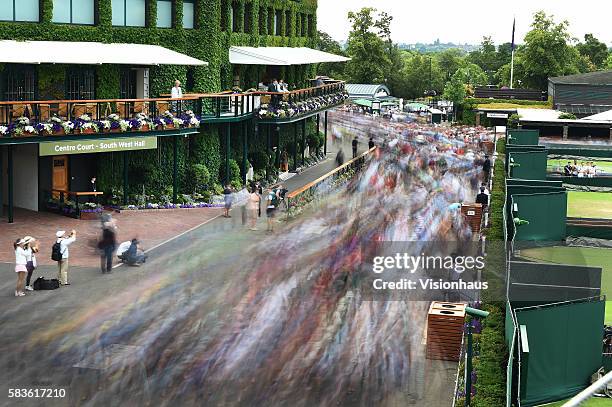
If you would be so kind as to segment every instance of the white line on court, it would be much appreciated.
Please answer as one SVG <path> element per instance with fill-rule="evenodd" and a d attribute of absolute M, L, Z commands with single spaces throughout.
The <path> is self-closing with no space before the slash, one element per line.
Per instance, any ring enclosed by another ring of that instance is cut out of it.
<path fill-rule="evenodd" d="M 191 232 L 201 227 L 218 218 L 223 215 L 220 214 L 200 224 L 195 226 L 188 230 L 183 232 L 160 243 L 144 251 L 145 255 L 146 254 L 164 245 L 185 235 L 186 234 Z M 124 265 L 124 263 L 120 263 L 113 266 L 112 268 L 115 269 Z"/>

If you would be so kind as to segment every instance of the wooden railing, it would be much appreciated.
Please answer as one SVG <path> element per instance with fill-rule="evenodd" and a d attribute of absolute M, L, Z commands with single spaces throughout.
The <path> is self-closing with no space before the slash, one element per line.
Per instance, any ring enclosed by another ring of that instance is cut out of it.
<path fill-rule="evenodd" d="M 307 100 L 312 97 L 328 95 L 343 91 L 345 87 L 344 81 L 330 84 L 287 92 L 264 92 L 260 91 L 241 93 L 226 92 L 213 94 L 188 94 L 181 98 L 113 99 L 79 100 L 10 101 L 0 101 L 0 126 L 9 127 L 22 117 L 29 118 L 29 126 L 35 126 L 40 123 L 50 123 L 52 119 L 58 118 L 64 121 L 74 121 L 86 114 L 92 121 L 107 120 L 111 114 L 117 115 L 120 119 L 127 120 L 134 119 L 140 113 L 152 119 L 158 118 L 169 112 L 174 116 L 180 118 L 190 111 L 201 120 L 229 119 L 250 116 L 263 104 L 269 103 L 275 99 L 293 103 Z M 4 137 L 13 137 L 14 133 L 8 132 Z"/>
<path fill-rule="evenodd" d="M 299 205 L 300 200 L 308 201 L 313 200 L 319 191 L 317 190 L 325 183 L 331 182 L 347 172 L 354 169 L 360 170 L 363 166 L 367 157 L 374 153 L 378 147 L 373 147 L 356 157 L 309 183 L 287 194 L 286 198 L 288 210 L 287 213 L 290 217 L 293 208 Z"/>

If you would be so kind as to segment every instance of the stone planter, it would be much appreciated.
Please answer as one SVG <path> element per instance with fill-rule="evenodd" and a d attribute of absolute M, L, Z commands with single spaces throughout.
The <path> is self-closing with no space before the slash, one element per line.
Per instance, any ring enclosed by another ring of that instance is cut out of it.
<path fill-rule="evenodd" d="M 87 212 L 81 211 L 80 216 L 80 220 L 97 220 L 99 217 L 100 213 L 98 212 Z"/>

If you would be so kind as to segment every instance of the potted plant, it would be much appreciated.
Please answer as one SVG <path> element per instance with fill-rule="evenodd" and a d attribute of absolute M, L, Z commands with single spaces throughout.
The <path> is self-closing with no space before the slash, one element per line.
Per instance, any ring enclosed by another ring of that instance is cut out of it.
<path fill-rule="evenodd" d="M 66 133 L 66 132 L 63 126 L 63 120 L 57 116 L 53 116 L 50 120 L 50 121 L 52 128 L 52 134 L 57 135 L 62 135 Z"/>
<path fill-rule="evenodd" d="M 0 135 L 1 137 L 5 137 L 10 135 L 9 130 L 9 128 L 5 126 L 0 126 Z"/>
<path fill-rule="evenodd" d="M 98 204 L 89 202 L 84 204 L 82 209 L 80 211 L 80 219 L 83 220 L 96 220 L 99 216 L 102 211 L 102 209 Z"/>

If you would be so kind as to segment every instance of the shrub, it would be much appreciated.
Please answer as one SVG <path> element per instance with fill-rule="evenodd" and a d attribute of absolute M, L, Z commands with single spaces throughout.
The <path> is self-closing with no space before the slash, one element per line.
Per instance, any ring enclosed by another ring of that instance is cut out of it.
<path fill-rule="evenodd" d="M 518 127 L 520 116 L 519 114 L 512 114 L 508 119 L 507 127 L 515 129 Z"/>
<path fill-rule="evenodd" d="M 237 181 L 241 182 L 242 178 L 241 177 L 241 172 L 240 167 L 234 158 L 229 161 L 230 178 L 229 181 L 230 185 L 233 181 Z M 220 171 L 220 178 L 223 183 L 227 182 L 227 178 L 225 172 L 225 164 L 222 164 Z"/>
<path fill-rule="evenodd" d="M 265 168 L 268 163 L 268 157 L 265 151 L 257 151 L 250 153 L 248 156 L 249 162 L 253 165 L 254 171 L 257 171 Z"/>
<path fill-rule="evenodd" d="M 563 112 L 565 113 L 561 113 L 558 118 L 564 120 L 575 120 L 577 119 L 576 115 L 575 115 L 571 113 L 567 113 Z"/>
<path fill-rule="evenodd" d="M 194 192 L 198 191 L 202 191 L 208 188 L 208 186 L 210 183 L 210 173 L 207 167 L 203 164 L 194 164 L 196 163 L 190 165 L 188 172 L 192 188 Z"/>

